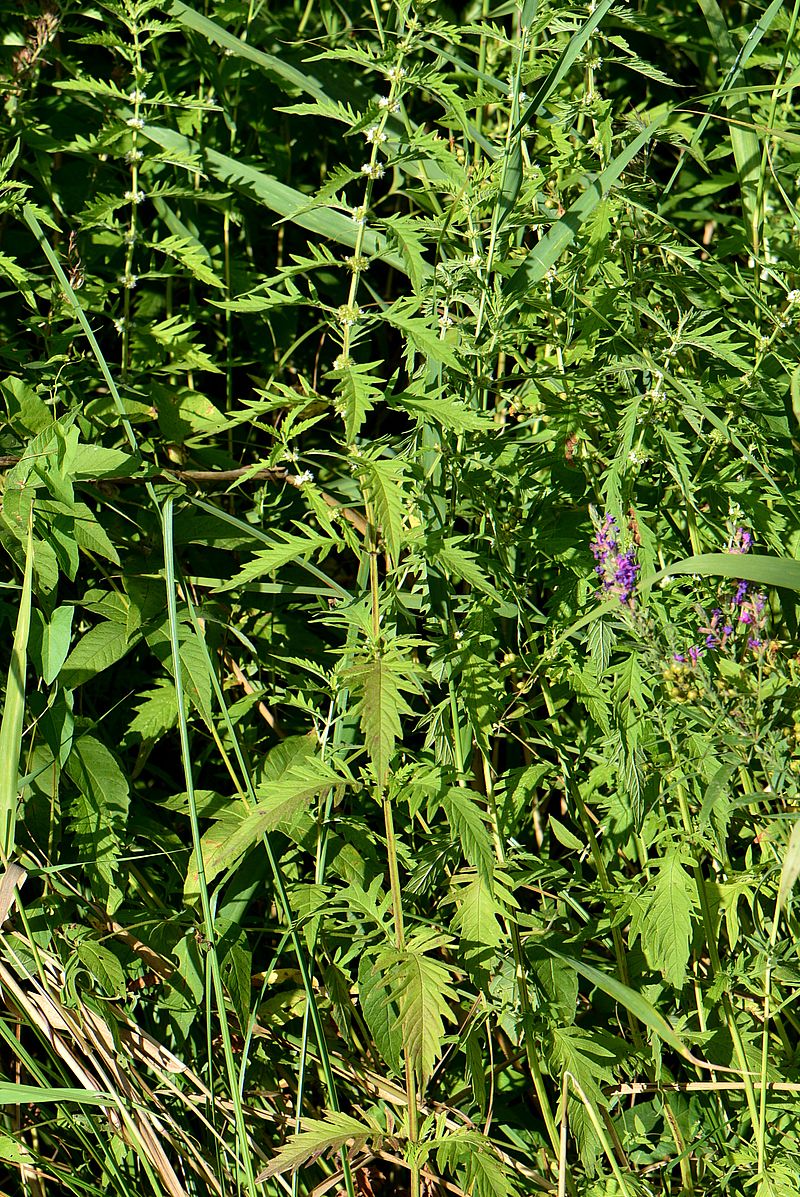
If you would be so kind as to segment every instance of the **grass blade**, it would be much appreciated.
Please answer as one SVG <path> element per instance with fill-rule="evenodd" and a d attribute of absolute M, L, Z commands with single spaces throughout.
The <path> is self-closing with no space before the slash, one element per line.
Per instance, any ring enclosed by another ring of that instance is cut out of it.
<path fill-rule="evenodd" d="M 29 519 L 24 576 L 9 669 L 0 735 L 0 850 L 4 862 L 8 861 L 14 851 L 18 796 L 19 765 L 22 749 L 23 723 L 24 718 L 28 639 L 30 630 L 33 560 L 33 517 L 32 509 Z"/>
<path fill-rule="evenodd" d="M 662 109 L 650 122 L 594 180 L 571 206 L 562 218 L 554 224 L 511 277 L 505 294 L 520 298 L 524 293 L 541 281 L 575 237 L 578 231 L 626 168 L 666 121 L 670 110 Z"/>

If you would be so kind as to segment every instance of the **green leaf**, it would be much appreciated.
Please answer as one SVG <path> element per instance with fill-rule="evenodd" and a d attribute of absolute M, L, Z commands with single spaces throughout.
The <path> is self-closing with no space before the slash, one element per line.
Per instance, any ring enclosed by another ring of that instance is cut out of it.
<path fill-rule="evenodd" d="M 662 972 L 665 980 L 679 990 L 684 982 L 689 955 L 693 913 L 697 900 L 692 880 L 683 866 L 680 851 L 673 849 L 662 859 L 649 902 L 642 922 L 642 940 L 645 953 L 652 966 Z"/>
<path fill-rule="evenodd" d="M 598 1037 L 591 1032 L 575 1026 L 561 1026 L 551 1022 L 549 1027 L 550 1051 L 554 1067 L 560 1073 L 568 1071 L 574 1076 L 589 1099 L 595 1106 L 606 1107 L 608 1103 L 599 1086 L 613 1082 L 612 1066 L 616 1059 L 615 1053 L 602 1045 Z"/>
<path fill-rule="evenodd" d="M 241 801 L 233 801 L 230 807 L 202 837 L 201 844 L 206 880 L 209 884 L 222 872 L 230 868 L 261 842 L 265 834 L 274 830 L 305 808 L 320 791 L 342 783 L 342 777 L 318 758 L 302 762 L 285 773 L 280 780 L 268 782 L 257 789 L 258 803 L 247 810 Z M 187 900 L 194 900 L 198 892 L 197 862 L 193 854 L 184 886 Z"/>
<path fill-rule="evenodd" d="M 401 299 L 382 313 L 382 318 L 400 331 L 413 347 L 431 361 L 457 368 L 459 364 L 453 348 L 426 319 L 413 315 L 417 308 L 415 303 L 406 299 Z"/>
<path fill-rule="evenodd" d="M 313 553 L 323 550 L 329 550 L 341 543 L 324 534 L 310 532 L 297 535 L 286 532 L 277 532 L 274 547 L 257 553 L 229 582 L 218 588 L 219 592 L 236 589 L 285 565 L 308 557 Z"/>
<path fill-rule="evenodd" d="M 362 364 L 349 363 L 337 370 L 331 371 L 329 376 L 336 380 L 335 390 L 337 408 L 344 419 L 345 437 L 348 444 L 352 444 L 359 432 L 366 416 L 381 400 L 385 386 L 383 379 L 369 371 L 380 363 L 371 362 Z"/>
<path fill-rule="evenodd" d="M 393 563 L 398 561 L 402 539 L 403 517 L 408 508 L 409 498 L 403 487 L 405 463 L 398 459 L 377 459 L 366 455 L 358 460 L 358 471 L 365 497 L 372 507 L 376 521 L 380 528 L 383 542 Z"/>
<path fill-rule="evenodd" d="M 618 1002 L 647 1027 L 685 1059 L 693 1063 L 698 1063 L 673 1028 L 644 996 L 621 982 L 578 959 L 566 955 L 545 944 L 545 949 L 549 954 L 573 968 L 576 972 Z"/>
<path fill-rule="evenodd" d="M 0 846 L 5 861 L 13 855 L 15 845 L 19 772 L 22 750 L 29 634 L 30 630 L 33 568 L 33 520 L 29 520 L 24 574 L 6 684 L 5 698 L 0 726 Z"/>
<path fill-rule="evenodd" d="M 43 629 L 41 650 L 42 676 L 45 683 L 51 685 L 60 672 L 69 651 L 72 625 L 75 608 L 71 605 L 62 605 L 55 610 Z"/>
<path fill-rule="evenodd" d="M 116 883 L 116 862 L 119 849 L 119 837 L 127 822 L 129 803 L 129 789 L 127 780 L 116 759 L 107 747 L 93 736 L 85 734 L 75 741 L 66 763 L 66 771 L 79 791 L 70 806 L 70 826 L 85 868 L 93 878 L 98 895 L 105 897 L 109 912 L 117 907 L 123 896 Z"/>
<path fill-rule="evenodd" d="M 404 392 L 394 397 L 393 402 L 407 411 L 420 423 L 437 423 L 444 428 L 457 433 L 472 431 L 489 431 L 493 425 L 491 417 L 485 413 L 474 411 L 458 400 L 440 397 L 424 398 L 408 392 Z"/>
<path fill-rule="evenodd" d="M 359 1004 L 365 1021 L 381 1056 L 393 1074 L 398 1077 L 402 1071 L 402 1059 L 403 1037 L 396 1004 L 389 998 L 380 983 L 376 984 L 375 973 L 376 963 L 374 955 L 362 952 L 359 962 L 358 976 L 359 992 Z"/>
<path fill-rule="evenodd" d="M 89 630 L 77 643 L 63 665 L 60 675 L 61 682 L 68 688 L 74 688 L 84 683 L 124 657 L 133 644 L 129 639 L 125 625 L 111 621 L 104 621 Z"/>
<path fill-rule="evenodd" d="M 454 1016 L 448 1004 L 456 1002 L 457 996 L 450 984 L 450 969 L 432 954 L 450 941 L 434 930 L 424 929 L 409 939 L 404 950 L 384 949 L 377 958 L 376 967 L 380 975 L 380 982 L 398 1008 L 406 1056 L 422 1088 L 441 1052 L 445 1020 L 454 1021 Z"/>
<path fill-rule="evenodd" d="M 516 1182 L 497 1153 L 487 1136 L 476 1130 L 460 1130 L 446 1137 L 431 1140 L 426 1146 L 426 1151 L 435 1151 L 438 1168 L 456 1175 L 462 1190 L 478 1197 L 510 1197 L 517 1192 Z"/>
<path fill-rule="evenodd" d="M 455 578 L 466 582 L 475 589 L 502 602 L 502 597 L 496 588 L 485 575 L 479 566 L 476 554 L 462 547 L 463 540 L 451 538 L 433 544 L 434 558 Z"/>
<path fill-rule="evenodd" d="M 400 690 L 413 688 L 404 672 L 407 665 L 397 654 L 390 653 L 359 662 L 350 667 L 343 676 L 358 698 L 354 713 L 359 713 L 367 751 L 370 757 L 375 776 L 381 786 L 385 786 L 397 739 L 402 735 L 401 716 L 412 713 Z"/>
<path fill-rule="evenodd" d="M 685 575 L 715 576 L 747 580 L 763 586 L 771 586 L 800 591 L 800 561 L 789 558 L 755 554 L 726 554 L 705 554 L 686 558 L 666 567 L 648 579 L 644 585 L 651 586 L 668 576 Z"/>
<path fill-rule="evenodd" d="M 274 1176 L 295 1171 L 324 1154 L 348 1148 L 355 1152 L 371 1144 L 378 1150 L 383 1136 L 380 1126 L 371 1119 L 369 1123 L 361 1122 L 343 1113 L 328 1111 L 324 1119 L 303 1119 L 300 1132 L 292 1136 L 278 1152 L 270 1165 L 256 1178 L 259 1183 Z"/>
<path fill-rule="evenodd" d="M 126 979 L 123 967 L 116 955 L 103 944 L 91 939 L 82 939 L 75 945 L 75 958 L 86 970 L 103 993 L 108 997 L 117 998 L 124 997 L 126 990 Z"/>
<path fill-rule="evenodd" d="M 466 859 L 477 871 L 480 877 L 487 881 L 491 881 L 495 864 L 495 854 L 491 836 L 487 823 L 487 816 L 476 800 L 474 792 L 465 787 L 452 787 L 442 796 L 442 806 L 454 837 L 459 843 Z"/>
<path fill-rule="evenodd" d="M 132 455 L 116 449 L 108 449 L 98 445 L 79 443 L 75 448 L 72 464 L 74 476 L 81 479 L 94 480 L 112 477 L 128 477 L 141 472 L 141 463 Z"/>
<path fill-rule="evenodd" d="M 53 423 L 53 412 L 36 392 L 20 378 L 8 377 L 0 385 L 0 390 L 5 401 L 11 427 L 20 432 L 27 432 L 36 435 L 51 427 Z"/>
<path fill-rule="evenodd" d="M 140 737 L 144 740 L 158 740 L 177 725 L 178 719 L 176 690 L 171 681 L 166 679 L 159 679 L 155 687 L 138 696 L 139 702 L 132 708 L 136 713 L 129 726 L 129 732 Z"/>

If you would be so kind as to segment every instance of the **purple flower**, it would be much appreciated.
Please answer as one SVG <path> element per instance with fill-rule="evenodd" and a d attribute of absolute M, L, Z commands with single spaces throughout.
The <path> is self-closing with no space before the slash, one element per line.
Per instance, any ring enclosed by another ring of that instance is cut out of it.
<path fill-rule="evenodd" d="M 688 653 L 691 661 L 693 665 L 696 665 L 703 650 L 698 645 L 694 645 L 689 648 Z"/>
<path fill-rule="evenodd" d="M 744 554 L 748 552 L 752 546 L 753 540 L 752 533 L 745 529 L 737 526 L 735 527 L 730 540 L 728 552 L 738 554 Z"/>
<path fill-rule="evenodd" d="M 748 592 L 748 583 L 742 579 L 738 584 L 733 599 L 733 604 L 738 606 L 744 602 Z"/>
<path fill-rule="evenodd" d="M 598 564 L 594 571 L 601 580 L 603 594 L 616 596 L 622 604 L 630 604 L 640 566 L 635 559 L 635 550 L 632 548 L 623 553 L 619 552 L 619 531 L 615 518 L 608 513 L 597 530 L 595 539 L 590 543 L 590 549 Z"/>

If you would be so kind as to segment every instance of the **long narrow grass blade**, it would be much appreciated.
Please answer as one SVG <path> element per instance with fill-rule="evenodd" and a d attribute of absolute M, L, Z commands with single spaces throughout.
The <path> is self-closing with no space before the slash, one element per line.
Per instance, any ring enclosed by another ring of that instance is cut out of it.
<path fill-rule="evenodd" d="M 586 22 L 573 36 L 564 49 L 556 64 L 543 81 L 512 132 L 517 133 L 541 111 L 550 96 L 578 58 L 587 42 L 616 0 L 602 0 Z"/>
<path fill-rule="evenodd" d="M 359 233 L 357 224 L 342 213 L 325 208 L 308 211 L 309 196 L 284 184 L 248 163 L 241 162 L 212 148 L 203 149 L 183 136 L 169 129 L 146 125 L 141 132 L 157 145 L 180 156 L 183 164 L 195 157 L 215 177 L 234 189 L 255 197 L 271 211 L 308 231 L 353 248 L 357 245 Z M 387 238 L 367 228 L 362 234 L 361 251 L 371 257 L 379 254 L 382 260 L 405 275 L 407 270 L 402 258 L 388 250 Z"/>
<path fill-rule="evenodd" d="M 8 862 L 14 851 L 18 796 L 19 767 L 21 758 L 25 701 L 28 639 L 30 629 L 33 563 L 33 519 L 32 511 L 29 520 L 24 576 L 8 675 L 2 721 L 0 725 L 0 849 L 3 861 Z"/>
<path fill-rule="evenodd" d="M 163 511 L 163 534 L 169 632 L 177 705 L 181 752 L 189 809 L 193 848 L 198 869 L 198 886 L 205 933 L 209 944 L 208 959 L 218 1011 L 229 1090 L 233 1098 L 240 1158 L 243 1163 L 248 1192 L 255 1197 L 256 1183 L 242 1105 L 240 1080 L 234 1060 L 217 948 L 217 935 L 206 880 L 195 791 L 183 686 L 177 609 L 173 525 L 173 502 L 171 498 L 166 501 Z"/>
<path fill-rule="evenodd" d="M 286 63 L 277 57 L 259 50 L 223 28 L 218 24 L 180 0 L 174 0 L 169 9 L 170 13 L 183 27 L 197 32 L 208 42 L 220 46 L 225 53 L 247 60 L 261 67 L 280 83 L 287 85 L 293 90 L 304 92 L 318 99 L 326 99 L 326 94 L 321 84 L 313 76 Z"/>
<path fill-rule="evenodd" d="M 562 218 L 555 223 L 512 276 L 505 291 L 507 296 L 520 296 L 540 281 L 575 237 L 578 231 L 626 168 L 642 150 L 668 118 L 669 110 L 663 109 L 651 117 L 650 122 L 594 180 L 571 206 Z"/>
<path fill-rule="evenodd" d="M 759 241 L 757 197 L 761 164 L 761 146 L 746 93 L 738 92 L 727 96 L 727 110 L 731 118 L 729 133 L 738 175 L 743 213 L 754 251 L 758 251 Z M 763 36 L 783 7 L 782 0 L 775 0 L 753 28 L 744 46 L 738 52 L 728 29 L 723 12 L 716 0 L 698 0 L 716 48 L 721 66 L 727 71 L 720 95 L 728 93 Z"/>
<path fill-rule="evenodd" d="M 680 575 L 698 575 L 706 577 L 720 577 L 740 579 L 761 585 L 800 591 L 800 560 L 755 554 L 702 554 L 680 560 L 666 567 L 647 580 L 645 584 L 650 586 L 669 576 Z"/>

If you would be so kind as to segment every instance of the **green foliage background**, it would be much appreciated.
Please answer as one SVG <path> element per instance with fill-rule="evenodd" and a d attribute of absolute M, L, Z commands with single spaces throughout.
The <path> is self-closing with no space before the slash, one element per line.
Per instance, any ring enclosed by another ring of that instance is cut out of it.
<path fill-rule="evenodd" d="M 800 156 L 793 101 L 800 74 L 797 2 L 472 3 L 122 3 L 86 4 L 3 5 L 0 195 L 0 442 L 4 709 L 0 734 L 0 841 L 10 884 L 29 874 L 0 944 L 1 1146 L 6 1192 L 423 1194 L 795 1194 L 800 1167 L 797 919 L 791 892 L 800 867 L 797 626 Z M 613 573 L 622 558 L 639 567 L 630 602 Z M 605 566 L 589 545 L 617 529 Z"/>

